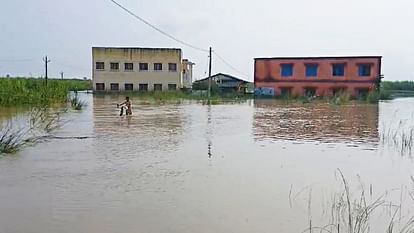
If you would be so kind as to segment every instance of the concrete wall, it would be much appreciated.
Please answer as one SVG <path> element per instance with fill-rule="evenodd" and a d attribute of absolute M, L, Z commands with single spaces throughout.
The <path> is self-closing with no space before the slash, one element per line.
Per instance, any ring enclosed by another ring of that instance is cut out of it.
<path fill-rule="evenodd" d="M 316 95 L 322 96 L 325 95 L 332 95 L 335 89 L 342 89 L 347 91 L 352 95 L 357 95 L 360 90 L 373 90 L 380 80 L 381 70 L 381 57 L 342 57 L 332 58 L 328 57 L 324 58 L 271 58 L 255 59 L 255 76 L 254 78 L 256 87 L 266 87 L 275 89 L 275 95 L 280 95 L 283 88 L 290 88 L 293 95 L 304 95 L 306 88 L 316 88 Z M 306 77 L 306 64 L 318 64 L 318 71 L 316 77 Z M 333 76 L 332 64 L 345 64 L 345 72 L 344 76 Z M 358 69 L 359 64 L 371 64 L 371 71 L 369 76 L 359 76 Z M 283 77 L 281 74 L 281 68 L 283 64 L 293 64 L 293 76 Z"/>
<path fill-rule="evenodd" d="M 183 75 L 182 73 L 183 86 L 184 88 L 188 88 L 188 89 L 192 88 L 193 78 L 193 67 L 194 63 L 191 62 L 187 59 L 183 59 L 183 63 L 182 61 L 183 67 Z"/>
<path fill-rule="evenodd" d="M 168 84 L 175 84 L 177 89 L 182 88 L 181 74 L 182 70 L 182 54 L 181 49 L 147 48 L 111 48 L 95 47 L 92 48 L 93 66 L 93 87 L 96 91 L 96 83 L 105 83 L 105 91 L 110 91 L 110 87 L 111 83 L 118 83 L 120 91 L 124 91 L 124 86 L 129 83 L 133 84 L 133 90 L 137 91 L 140 84 L 148 84 L 148 90 L 150 91 L 154 89 L 154 84 L 162 84 L 162 90 L 168 90 Z M 148 71 L 139 71 L 139 63 L 148 63 Z M 110 62 L 115 62 L 119 63 L 119 70 L 110 70 Z M 176 71 L 169 71 L 168 67 L 168 63 L 176 63 L 177 67 Z M 124 63 L 133 63 L 133 70 L 129 71 L 124 69 Z M 96 70 L 96 62 L 104 62 L 104 70 Z M 162 63 L 162 70 L 158 71 L 154 70 L 154 63 Z"/>

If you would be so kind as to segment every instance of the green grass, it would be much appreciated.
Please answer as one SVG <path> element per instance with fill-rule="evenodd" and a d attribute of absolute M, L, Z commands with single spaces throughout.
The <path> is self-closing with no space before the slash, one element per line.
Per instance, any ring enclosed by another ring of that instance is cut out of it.
<path fill-rule="evenodd" d="M 236 93 L 217 94 L 213 94 L 209 97 L 205 94 L 192 94 L 191 92 L 175 91 L 167 91 L 157 92 L 149 91 L 147 92 L 123 92 L 122 95 L 127 96 L 134 97 L 138 99 L 152 103 L 180 103 L 184 100 L 193 100 L 202 102 L 206 104 L 210 103 L 211 104 L 218 104 L 223 102 L 227 102 L 242 101 L 253 97 L 250 95 L 244 95 Z M 106 95 L 111 93 L 106 92 L 104 93 L 96 93 L 96 95 Z M 112 93 L 115 94 L 121 94 L 119 93 Z"/>
<path fill-rule="evenodd" d="M 335 176 L 342 184 L 341 190 L 334 193 L 331 200 L 323 204 L 323 217 L 327 221 L 319 226 L 312 223 L 312 195 L 311 197 L 312 188 L 310 188 L 310 193 L 307 201 L 309 216 L 309 227 L 301 231 L 304 233 L 312 232 L 349 233 L 366 233 L 373 232 L 372 227 L 379 223 L 384 223 L 382 227 L 386 228 L 380 232 L 395 233 L 410 233 L 414 232 L 414 216 L 410 213 L 411 205 L 404 206 L 413 202 L 403 200 L 402 196 L 411 195 L 411 191 L 406 188 L 396 189 L 377 194 L 374 194 L 372 183 L 368 188 L 360 181 L 357 189 L 351 189 L 351 184 L 345 177 L 341 170 L 337 169 Z M 401 192 L 395 194 L 401 197 L 400 202 L 392 203 L 391 192 Z M 291 203 L 291 190 L 289 196 L 289 203 Z M 401 215 L 406 212 L 407 216 Z"/>
<path fill-rule="evenodd" d="M 48 80 L 48 85 L 46 85 L 44 79 L 24 78 L 0 78 L 0 106 L 11 106 L 30 105 L 28 106 L 37 105 L 45 105 L 56 103 L 62 103 L 66 102 L 69 91 L 78 91 L 91 89 L 90 81 L 78 80 L 64 80 L 52 79 Z"/>
<path fill-rule="evenodd" d="M 51 133 L 62 125 L 61 118 L 61 114 L 65 112 L 65 108 L 57 111 L 53 110 L 46 106 L 32 107 L 24 116 L 17 116 L 6 121 L 0 122 L 0 156 L 4 154 L 14 154 L 27 144 L 32 144 L 37 142 L 41 139 L 51 135 Z"/>
<path fill-rule="evenodd" d="M 27 140 L 24 138 L 27 133 L 25 130 L 21 129 L 15 130 L 17 129 L 13 129 L 11 122 L 6 122 L 8 123 L 2 124 L 0 126 L 0 155 L 4 153 L 5 154 L 9 154 L 17 152 L 22 146 L 26 144 Z"/>
<path fill-rule="evenodd" d="M 71 103 L 71 108 L 75 110 L 82 110 L 87 105 L 85 101 L 81 100 L 78 96 L 79 95 L 76 95 L 72 97 L 69 99 L 70 105 Z"/>
<path fill-rule="evenodd" d="M 397 90 L 406 91 L 414 91 L 414 81 L 385 81 L 381 82 L 381 87 L 383 90 L 387 90 L 389 91 L 393 90 L 393 91 Z"/>

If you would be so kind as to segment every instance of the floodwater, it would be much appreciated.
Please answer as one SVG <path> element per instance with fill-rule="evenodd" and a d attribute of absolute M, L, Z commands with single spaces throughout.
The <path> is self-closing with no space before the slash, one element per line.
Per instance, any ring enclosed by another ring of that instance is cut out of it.
<path fill-rule="evenodd" d="M 23 149 L 16 154 L 0 157 L 0 233 L 76 232 L 101 233 L 123 232 L 171 233 L 215 232 L 219 233 L 304 232 L 312 218 L 314 225 L 326 223 L 328 203 L 332 196 L 343 188 L 337 169 L 342 171 L 351 186 L 351 194 L 357 195 L 363 185 L 371 188 L 372 198 L 387 192 L 387 198 L 409 204 L 410 198 L 400 190 L 414 191 L 414 182 L 410 179 L 414 172 L 414 162 L 408 150 L 402 151 L 396 144 L 388 143 L 384 134 L 392 129 L 406 129 L 413 125 L 414 98 L 397 99 L 376 105 L 354 104 L 339 106 L 324 104 L 289 104 L 272 100 L 251 100 L 240 103 L 227 103 L 209 106 L 194 102 L 185 102 L 174 104 L 153 104 L 133 99 L 133 117 L 119 117 L 116 103 L 122 100 L 122 96 L 97 96 L 82 94 L 88 105 L 82 112 L 69 111 L 65 116 L 65 125 L 53 134 L 64 137 L 83 136 L 87 139 L 50 139 Z M 412 214 L 414 205 L 407 204 L 399 217 Z M 385 221 L 374 218 L 373 229 Z M 389 218 L 385 212 L 382 217 Z"/>

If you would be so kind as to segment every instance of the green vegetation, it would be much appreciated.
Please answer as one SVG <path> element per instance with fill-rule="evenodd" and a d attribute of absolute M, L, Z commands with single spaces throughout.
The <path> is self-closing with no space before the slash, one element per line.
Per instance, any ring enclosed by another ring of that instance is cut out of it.
<path fill-rule="evenodd" d="M 180 103 L 185 100 L 193 100 L 200 101 L 204 103 L 217 104 L 224 102 L 229 102 L 240 101 L 248 99 L 253 97 L 251 95 L 247 95 L 241 94 L 234 92 L 221 94 L 213 93 L 208 99 L 207 91 L 192 91 L 194 92 L 178 91 L 146 91 L 144 92 L 125 92 L 121 94 L 124 95 L 138 98 L 138 99 L 152 103 Z M 98 95 L 102 94 L 103 95 L 112 94 L 105 92 L 103 93 L 95 93 Z M 118 93 L 112 93 L 115 94 L 120 94 Z"/>
<path fill-rule="evenodd" d="M 23 129 L 13 130 L 13 125 L 12 127 L 11 122 L 7 122 L 6 124 L 2 125 L 0 125 L 0 155 L 3 153 L 15 153 L 21 147 L 26 144 L 27 141 L 24 138 L 26 132 L 23 131 Z"/>
<path fill-rule="evenodd" d="M 407 91 L 414 91 L 414 81 L 383 81 L 382 83 L 381 81 L 381 86 L 382 90 L 386 90 L 391 91 L 391 90 L 396 91 L 394 90 Z"/>
<path fill-rule="evenodd" d="M 71 107 L 72 109 L 77 110 L 82 110 L 85 106 L 86 108 L 86 102 L 82 100 L 81 101 L 77 94 L 74 95 L 76 96 L 71 97 L 69 103 L 70 101 Z"/>
<path fill-rule="evenodd" d="M 56 112 L 52 111 L 49 107 L 44 106 L 40 107 L 31 108 L 27 114 L 28 115 L 24 115 L 22 119 L 16 117 L 0 123 L 0 155 L 5 154 L 11 154 L 16 152 L 22 147 L 30 143 L 34 143 L 43 138 L 50 136 L 50 133 L 55 130 L 61 126 L 61 120 L 60 116 L 66 109 Z"/>
<path fill-rule="evenodd" d="M 348 103 L 351 99 L 351 97 L 349 93 L 345 91 L 341 91 L 337 93 L 334 96 L 330 97 L 326 97 L 329 102 L 336 105 L 342 105 Z"/>
<path fill-rule="evenodd" d="M 342 191 L 333 194 L 332 199 L 325 204 L 324 215 L 328 221 L 321 226 L 316 226 L 312 224 L 311 206 L 312 204 L 312 191 L 311 187 L 308 201 L 309 225 L 303 232 L 324 232 L 339 233 L 343 232 L 356 233 L 367 233 L 372 231 L 372 219 L 377 223 L 386 219 L 383 225 L 386 229 L 382 232 L 392 233 L 394 232 L 405 233 L 409 233 L 414 232 L 414 216 L 402 216 L 403 212 L 411 215 L 408 210 L 403 204 L 405 202 L 402 197 L 399 203 L 393 203 L 390 197 L 388 201 L 391 192 L 398 191 L 402 193 L 395 193 L 401 197 L 408 195 L 412 195 L 410 190 L 402 188 L 389 191 L 379 195 L 375 195 L 371 184 L 367 189 L 361 181 L 357 190 L 352 190 L 349 182 L 345 177 L 339 168 L 338 173 L 334 175 L 342 182 Z M 289 194 L 289 202 L 292 203 L 291 194 Z M 386 216 L 385 211 L 389 212 L 389 218 Z M 384 207 L 390 207 L 386 211 Z"/>
<path fill-rule="evenodd" d="M 44 79 L 24 78 L 0 78 L 0 106 L 27 105 L 47 105 L 55 103 L 63 103 L 67 101 L 69 91 L 78 91 L 91 89 L 91 85 L 90 81 L 78 80 L 65 80 L 49 79 L 47 86 Z"/>
<path fill-rule="evenodd" d="M 393 124 L 388 125 L 384 124 L 380 133 L 380 142 L 384 145 L 388 145 L 392 147 L 398 151 L 402 155 L 407 155 L 412 156 L 413 149 L 414 145 L 414 125 L 407 125 L 404 121 L 400 121 L 397 126 L 393 126 Z"/>
<path fill-rule="evenodd" d="M 381 84 L 381 99 L 390 99 L 393 97 L 409 97 L 414 96 L 414 81 L 383 81 Z"/>

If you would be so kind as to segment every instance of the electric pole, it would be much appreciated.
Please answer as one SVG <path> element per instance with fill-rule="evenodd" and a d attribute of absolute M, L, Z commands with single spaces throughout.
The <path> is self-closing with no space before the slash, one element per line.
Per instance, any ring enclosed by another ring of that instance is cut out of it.
<path fill-rule="evenodd" d="M 63 71 L 61 72 L 60 73 L 62 81 L 64 78 L 64 72 Z"/>
<path fill-rule="evenodd" d="M 52 61 L 49 59 L 48 58 L 46 55 L 43 59 L 43 60 L 45 64 L 45 79 L 46 85 L 47 87 L 48 75 L 48 63 Z"/>
<path fill-rule="evenodd" d="M 208 99 L 210 99 L 211 93 L 211 77 L 212 61 L 212 49 L 210 46 L 209 51 L 209 71 L 208 86 Z"/>

